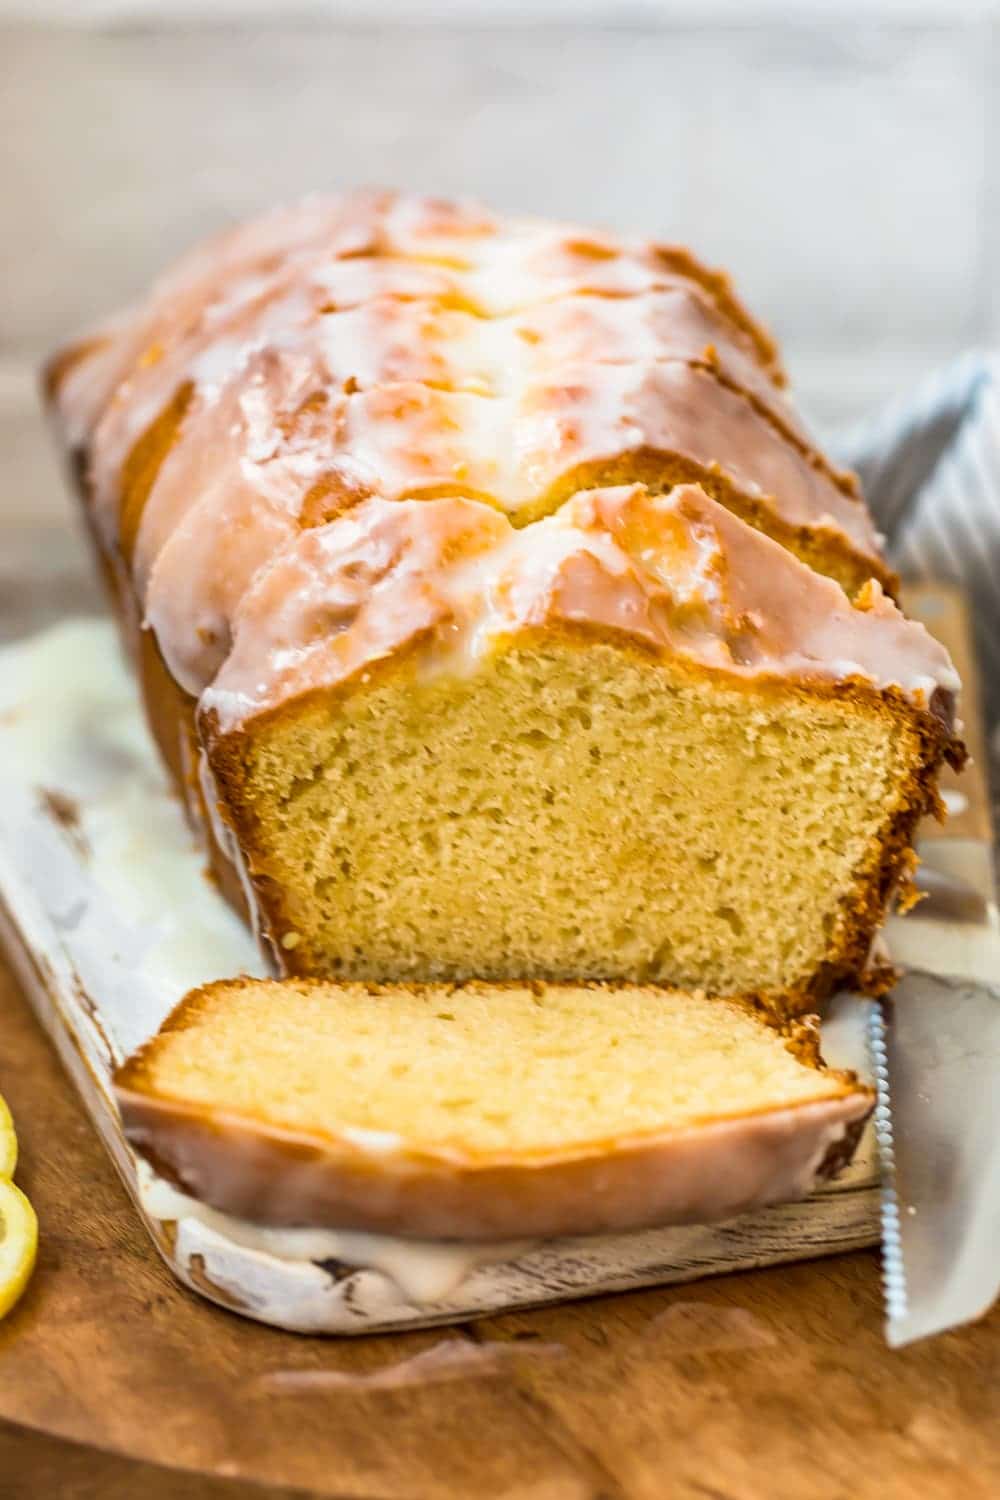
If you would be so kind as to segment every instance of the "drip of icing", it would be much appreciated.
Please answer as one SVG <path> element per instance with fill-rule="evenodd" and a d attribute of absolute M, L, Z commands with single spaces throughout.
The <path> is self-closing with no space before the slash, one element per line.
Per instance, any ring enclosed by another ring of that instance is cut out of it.
<path fill-rule="evenodd" d="M 280 1259 L 344 1262 L 349 1265 L 381 1272 L 393 1281 L 407 1301 L 416 1306 L 438 1303 L 453 1294 L 474 1270 L 485 1264 L 515 1261 L 532 1247 L 532 1241 L 503 1242 L 494 1244 L 417 1240 L 357 1231 L 305 1228 L 276 1228 L 256 1224 L 213 1209 L 174 1188 L 140 1161 L 138 1165 L 141 1203 L 148 1216 L 161 1221 L 196 1220 L 236 1243 Z"/>

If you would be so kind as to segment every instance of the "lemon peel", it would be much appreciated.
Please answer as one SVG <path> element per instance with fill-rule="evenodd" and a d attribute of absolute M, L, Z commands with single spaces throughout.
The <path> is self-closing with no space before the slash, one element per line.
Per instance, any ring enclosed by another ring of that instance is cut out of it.
<path fill-rule="evenodd" d="M 22 1191 L 9 1180 L 0 1181 L 0 1319 L 10 1310 L 21 1296 L 29 1280 L 35 1264 L 37 1249 L 37 1219 L 31 1204 Z"/>
<path fill-rule="evenodd" d="M 0 1181 L 12 1178 L 17 1162 L 17 1140 L 10 1111 L 2 1095 L 0 1095 Z"/>

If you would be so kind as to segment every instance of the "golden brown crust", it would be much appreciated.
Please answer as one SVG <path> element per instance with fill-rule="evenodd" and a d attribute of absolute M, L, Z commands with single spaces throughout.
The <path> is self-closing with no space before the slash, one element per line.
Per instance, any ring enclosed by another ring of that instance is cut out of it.
<path fill-rule="evenodd" d="M 708 294 L 722 315 L 749 338 L 762 364 L 778 388 L 785 388 L 788 382 L 778 346 L 770 332 L 759 320 L 755 319 L 736 292 L 731 277 L 725 272 L 705 267 L 685 248 L 674 246 L 659 245 L 654 248 L 667 268 L 698 283 Z"/>

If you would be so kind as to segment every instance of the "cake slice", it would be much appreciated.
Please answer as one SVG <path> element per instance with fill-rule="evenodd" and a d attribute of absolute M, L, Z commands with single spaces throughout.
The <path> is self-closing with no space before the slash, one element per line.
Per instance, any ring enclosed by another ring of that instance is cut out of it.
<path fill-rule="evenodd" d="M 824 1068 L 810 1025 L 782 1030 L 745 1002 L 652 987 L 563 984 L 374 985 L 242 979 L 213 983 L 187 996 L 155 1037 L 119 1069 L 115 1086 L 127 1137 L 159 1174 L 215 1209 L 268 1225 L 351 1228 L 411 1237 L 486 1240 L 580 1234 L 722 1219 L 768 1203 L 797 1198 L 849 1159 L 874 1101 L 853 1075 Z"/>

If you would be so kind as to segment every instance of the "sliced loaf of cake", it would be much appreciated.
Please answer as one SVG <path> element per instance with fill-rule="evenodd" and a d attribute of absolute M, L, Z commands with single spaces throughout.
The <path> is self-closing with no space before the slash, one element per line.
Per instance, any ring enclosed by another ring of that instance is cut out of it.
<path fill-rule="evenodd" d="M 873 1099 L 853 1076 L 823 1068 L 812 1028 L 801 1023 L 783 1031 L 743 1002 L 655 988 L 533 984 L 385 986 L 243 979 L 214 983 L 187 996 L 154 1039 L 120 1068 L 115 1085 L 128 1139 L 162 1176 L 210 1206 L 259 1223 L 353 1228 L 419 1238 L 492 1239 L 579 1234 L 727 1218 L 763 1204 L 796 1198 L 849 1159 Z"/>

